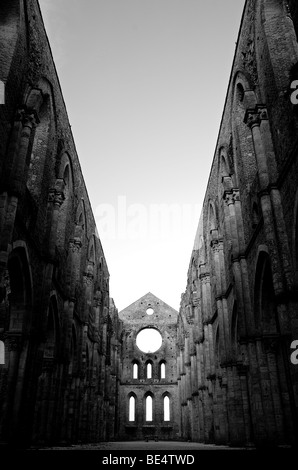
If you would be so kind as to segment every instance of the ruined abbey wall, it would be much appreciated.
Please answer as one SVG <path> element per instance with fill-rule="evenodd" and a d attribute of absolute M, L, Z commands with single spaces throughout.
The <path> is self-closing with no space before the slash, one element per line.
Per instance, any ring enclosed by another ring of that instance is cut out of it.
<path fill-rule="evenodd" d="M 179 430 L 178 423 L 179 418 L 176 353 L 177 323 L 178 312 L 149 292 L 140 299 L 119 313 L 119 318 L 123 322 L 121 348 L 122 369 L 120 387 L 120 417 L 119 438 L 123 440 L 138 439 L 146 439 L 169 440 L 177 439 Z M 137 334 L 147 328 L 157 329 L 161 336 L 162 344 L 158 350 L 150 352 L 141 351 L 137 344 Z M 146 414 L 146 400 L 148 396 L 152 397 L 152 417 L 148 421 Z M 131 396 L 135 401 L 135 414 L 134 419 L 129 419 L 129 402 Z M 166 396 L 169 400 L 169 417 L 165 421 L 164 410 L 164 400 Z M 148 377 L 148 364 L 151 364 L 151 372 Z M 149 315 L 147 309 L 152 309 Z M 162 363 L 164 368 L 164 373 L 162 373 Z M 134 375 L 134 365 L 137 371 Z"/>
<path fill-rule="evenodd" d="M 256 445 L 293 443 L 297 437 L 298 369 L 291 361 L 291 341 L 298 339 L 298 297 L 297 293 L 298 247 L 298 124 L 297 105 L 291 100 L 292 84 L 298 60 L 297 27 L 297 2 L 285 2 L 281 0 L 247 0 L 244 10 L 219 133 L 200 220 L 189 267 L 187 288 L 183 296 L 178 320 L 179 364 L 180 376 L 178 380 L 181 399 L 181 432 L 184 437 L 205 442 Z"/>
<path fill-rule="evenodd" d="M 298 86 L 298 10 L 296 0 L 246 0 L 217 142 L 200 219 L 188 270 L 186 291 L 182 295 L 180 311 L 176 311 L 149 293 L 119 313 L 109 294 L 109 271 L 95 224 L 58 79 L 37 0 L 11 0 L 0 5 L 0 79 L 5 83 L 5 104 L 0 104 L 0 444 L 29 445 L 96 442 L 114 439 L 180 439 L 237 446 L 298 444 L 298 366 L 291 361 L 291 345 L 298 337 Z M 146 327 L 160 331 L 163 342 L 158 350 L 144 353 L 137 345 L 137 334 Z M 148 396 L 152 407 L 152 415 L 146 417 Z"/>
<path fill-rule="evenodd" d="M 40 443 L 96 441 L 114 436 L 118 380 L 117 338 L 120 326 L 116 308 L 109 296 L 109 272 L 95 224 L 60 87 L 38 4 L 35 0 L 14 0 L 0 3 L 0 47 L 1 78 L 5 85 L 5 105 L 0 106 L 0 339 L 4 352 L 4 363 L 0 364 L 0 442 Z"/>

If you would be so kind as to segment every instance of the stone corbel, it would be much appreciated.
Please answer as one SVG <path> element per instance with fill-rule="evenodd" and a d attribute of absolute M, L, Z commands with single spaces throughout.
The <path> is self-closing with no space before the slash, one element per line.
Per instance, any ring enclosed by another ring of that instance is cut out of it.
<path fill-rule="evenodd" d="M 248 125 L 251 129 L 255 126 L 259 126 L 262 120 L 268 120 L 268 115 L 266 106 L 265 106 L 261 104 L 255 106 L 255 108 L 248 108 L 246 111 L 244 119 L 244 123 Z"/>

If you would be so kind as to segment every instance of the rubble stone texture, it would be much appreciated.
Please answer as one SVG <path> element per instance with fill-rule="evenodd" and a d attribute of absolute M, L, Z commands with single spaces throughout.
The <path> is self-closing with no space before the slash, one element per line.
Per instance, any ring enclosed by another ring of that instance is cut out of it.
<path fill-rule="evenodd" d="M 204 443 L 237 446 L 298 444 L 298 366 L 291 362 L 291 344 L 298 336 L 298 107 L 292 98 L 292 83 L 298 79 L 298 10 L 296 0 L 246 0 L 219 132 L 204 201 L 179 313 L 149 292 L 119 314 L 109 294 L 109 271 L 98 235 L 50 49 L 37 0 L 11 0 L 0 5 L 0 79 L 5 83 L 5 103 L 0 106 L 0 443 L 19 445 L 65 445 L 127 439 L 190 440 Z M 146 327 L 159 330 L 163 343 L 157 351 L 144 353 L 136 345 L 137 334 Z M 152 401 L 152 417 L 146 419 L 146 404 Z M 169 402 L 169 415 L 165 420 L 164 409 Z M 145 311 L 150 307 L 155 311 L 150 315 Z M 131 401 L 135 413 L 128 412 Z"/>

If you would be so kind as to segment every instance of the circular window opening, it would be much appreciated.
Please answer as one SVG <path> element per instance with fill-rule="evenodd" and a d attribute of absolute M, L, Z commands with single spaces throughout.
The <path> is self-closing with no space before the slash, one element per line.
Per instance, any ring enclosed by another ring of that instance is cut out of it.
<path fill-rule="evenodd" d="M 156 351 L 161 347 L 162 343 L 162 337 L 158 330 L 157 330 L 153 328 L 145 328 L 138 333 L 136 339 L 136 343 L 139 349 L 143 352 L 148 353 L 152 353 Z"/>
<path fill-rule="evenodd" d="M 152 315 L 154 312 L 153 308 L 149 307 L 150 308 L 147 308 L 146 312 L 148 315 Z"/>

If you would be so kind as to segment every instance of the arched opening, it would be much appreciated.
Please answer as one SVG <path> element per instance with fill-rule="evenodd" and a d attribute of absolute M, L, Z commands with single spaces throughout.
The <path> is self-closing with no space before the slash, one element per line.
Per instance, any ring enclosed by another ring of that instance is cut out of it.
<path fill-rule="evenodd" d="M 170 421 L 170 399 L 168 395 L 166 395 L 165 397 L 164 395 L 163 402 L 164 420 L 165 421 Z"/>
<path fill-rule="evenodd" d="M 245 94 L 243 86 L 241 83 L 238 83 L 236 87 L 236 96 L 238 103 L 242 103 L 244 99 L 244 92 Z"/>
<path fill-rule="evenodd" d="M 139 349 L 143 352 L 147 353 L 151 352 L 151 353 L 156 351 L 161 347 L 162 343 L 162 337 L 158 330 L 154 328 L 144 328 L 144 329 L 140 331 L 137 335 L 136 339 L 136 343 Z"/>
<path fill-rule="evenodd" d="M 147 395 L 145 401 L 145 416 L 146 422 L 150 422 L 153 421 L 153 399 L 151 395 Z"/>
<path fill-rule="evenodd" d="M 212 203 L 210 203 L 209 206 L 209 228 L 210 232 L 216 229 L 217 229 L 217 223 L 215 209 Z"/>
<path fill-rule="evenodd" d="M 257 331 L 265 333 L 276 333 L 279 329 L 277 317 L 277 313 L 274 290 L 272 278 L 272 274 L 269 256 L 266 252 L 260 252 L 256 270 L 255 293 L 255 324 Z"/>
<path fill-rule="evenodd" d="M 1 398 L 2 406 L 0 414 L 0 427 L 4 432 L 8 432 L 17 439 L 25 437 L 30 425 L 27 421 L 31 404 L 25 401 L 24 396 L 29 397 L 34 388 L 28 379 L 30 371 L 27 367 L 27 363 L 31 347 L 32 318 L 31 311 L 32 302 L 31 275 L 26 249 L 22 241 L 18 241 L 9 256 L 7 267 L 8 273 L 6 285 L 7 303 L 5 307 L 6 319 L 4 326 L 4 334 L 7 334 L 9 344 L 14 347 L 7 347 L 7 356 L 5 359 L 7 363 L 7 376 L 2 376 L 0 380 L 2 391 L 6 390 Z M 28 385 L 25 389 L 25 383 Z"/>
<path fill-rule="evenodd" d="M 28 330 L 30 326 L 27 316 L 31 307 L 31 278 L 28 263 L 25 252 L 23 248 L 16 248 L 11 253 L 8 260 L 9 286 L 10 292 L 8 296 L 10 313 L 9 331 L 16 331 L 20 332 L 24 329 Z"/>
<path fill-rule="evenodd" d="M 164 361 L 160 363 L 160 377 L 161 379 L 165 379 L 166 377 L 166 370 L 165 363 Z"/>
<path fill-rule="evenodd" d="M 49 145 L 50 139 L 53 132 L 54 125 L 53 124 L 52 117 L 54 114 L 51 93 L 50 91 L 46 96 L 43 96 L 43 101 L 38 111 L 38 122 L 35 129 L 33 144 L 30 152 L 28 153 L 27 160 L 28 173 L 27 178 L 27 188 L 37 203 L 41 193 L 43 184 L 44 174 L 46 166 L 47 156 L 50 150 Z M 49 84 L 47 84 L 47 88 L 50 90 Z"/>
<path fill-rule="evenodd" d="M 230 176 L 230 172 L 228 163 L 225 155 L 222 153 L 220 157 L 220 169 L 221 177 L 228 177 Z"/>
<path fill-rule="evenodd" d="M 44 359 L 53 359 L 57 352 L 59 339 L 58 313 L 57 301 L 53 295 L 50 300 L 48 315 L 47 322 L 46 341 L 44 351 Z"/>
<path fill-rule="evenodd" d="M 250 129 L 246 122 L 244 122 L 245 114 L 245 110 L 248 108 L 254 108 L 256 104 L 256 100 L 254 92 L 250 91 L 252 87 L 243 73 L 238 73 L 235 79 L 235 83 L 233 100 L 231 112 L 232 120 L 232 130 L 233 152 L 235 156 L 234 161 L 234 172 L 235 170 L 234 182 L 237 188 L 237 182 L 239 182 L 239 175 L 242 175 L 243 184 L 253 184 L 256 176 L 256 165 L 255 152 Z"/>
<path fill-rule="evenodd" d="M 151 379 L 152 377 L 152 363 L 150 362 L 148 362 L 146 368 L 146 373 L 147 379 Z"/>
<path fill-rule="evenodd" d="M 134 422 L 135 421 L 136 411 L 136 400 L 134 396 L 132 394 L 129 398 L 129 420 L 130 422 Z"/>
<path fill-rule="evenodd" d="M 68 223 L 71 216 L 71 201 L 73 189 L 73 183 L 71 167 L 68 155 L 64 154 L 61 160 L 61 166 L 59 174 L 59 178 L 56 183 L 56 189 L 58 193 L 61 193 L 61 204 L 59 210 L 58 222 L 57 235 L 57 246 L 61 253 L 64 249 L 66 240 L 68 241 L 70 237 L 71 233 L 70 234 L 71 225 Z"/>
<path fill-rule="evenodd" d="M 133 364 L 133 379 L 138 379 L 138 365 L 135 361 Z"/>

